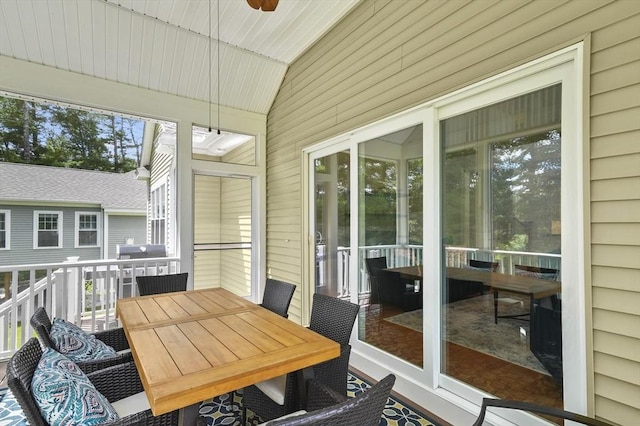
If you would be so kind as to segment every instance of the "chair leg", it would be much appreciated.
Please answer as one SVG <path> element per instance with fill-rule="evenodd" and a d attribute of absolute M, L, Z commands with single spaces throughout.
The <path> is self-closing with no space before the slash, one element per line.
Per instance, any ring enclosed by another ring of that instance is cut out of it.
<path fill-rule="evenodd" d="M 494 291 L 494 319 L 496 325 L 498 322 L 498 292 L 496 291 Z"/>
<path fill-rule="evenodd" d="M 242 426 L 245 426 L 246 424 L 246 411 L 247 413 L 246 407 L 243 402 L 242 412 L 241 423 Z"/>

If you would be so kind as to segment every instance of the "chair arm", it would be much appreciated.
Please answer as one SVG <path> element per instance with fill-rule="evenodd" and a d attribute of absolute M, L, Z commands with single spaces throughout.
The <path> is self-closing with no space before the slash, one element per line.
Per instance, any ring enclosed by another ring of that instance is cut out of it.
<path fill-rule="evenodd" d="M 144 390 L 141 382 L 134 361 L 113 366 L 87 374 L 87 376 L 99 392 L 105 396 L 111 403 L 143 391 Z"/>

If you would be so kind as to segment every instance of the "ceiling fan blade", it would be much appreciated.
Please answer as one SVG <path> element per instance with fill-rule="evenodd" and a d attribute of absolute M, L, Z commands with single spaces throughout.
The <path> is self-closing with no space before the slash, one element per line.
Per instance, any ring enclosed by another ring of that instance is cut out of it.
<path fill-rule="evenodd" d="M 279 0 L 263 0 L 262 3 L 262 10 L 265 11 L 275 11 L 276 8 Z"/>
<path fill-rule="evenodd" d="M 257 9 L 262 9 L 262 11 L 267 11 L 265 12 L 273 11 L 276 9 L 279 0 L 247 0 L 247 2 L 252 8 Z"/>
<path fill-rule="evenodd" d="M 260 9 L 262 2 L 262 0 L 247 0 L 247 2 L 252 8 L 256 9 Z"/>

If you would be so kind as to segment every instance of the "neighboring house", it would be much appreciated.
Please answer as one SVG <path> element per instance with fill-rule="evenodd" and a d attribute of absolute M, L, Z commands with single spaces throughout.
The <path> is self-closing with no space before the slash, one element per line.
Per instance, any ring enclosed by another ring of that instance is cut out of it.
<path fill-rule="evenodd" d="M 175 173 L 176 166 L 175 161 L 175 125 L 154 123 L 148 122 L 145 126 L 143 139 L 142 158 L 139 168 L 136 172 L 137 178 L 146 181 L 147 187 L 146 195 L 147 207 L 147 238 L 149 244 L 162 244 L 166 246 L 167 254 L 171 256 L 176 253 L 175 228 L 175 199 L 174 195 Z"/>
<path fill-rule="evenodd" d="M 133 172 L 122 174 L 85 170 L 0 162 L 0 266 L 64 261 L 67 257 L 78 256 L 80 260 L 115 258 L 117 244 L 134 243 L 139 244 L 146 243 L 146 183 L 136 180 Z"/>

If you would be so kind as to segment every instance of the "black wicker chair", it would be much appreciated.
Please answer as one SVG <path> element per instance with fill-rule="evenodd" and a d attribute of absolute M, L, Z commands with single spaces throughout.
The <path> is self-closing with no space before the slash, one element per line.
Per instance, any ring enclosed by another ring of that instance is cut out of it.
<path fill-rule="evenodd" d="M 281 281 L 267 278 L 262 302 L 260 305 L 271 311 L 276 313 L 288 319 L 288 309 L 297 285 Z"/>
<path fill-rule="evenodd" d="M 481 410 L 473 426 L 482 426 L 484 421 L 487 407 L 492 407 L 512 409 L 564 419 L 590 426 L 613 426 L 613 424 L 568 411 L 521 401 L 495 399 L 489 398 L 484 398 L 482 403 Z"/>
<path fill-rule="evenodd" d="M 390 374 L 367 390 L 360 393 L 352 398 L 347 398 L 329 389 L 315 380 L 310 380 L 308 386 L 308 413 L 270 421 L 264 426 L 297 426 L 301 425 L 346 426 L 377 426 L 380 422 L 383 411 L 395 381 L 395 376 Z"/>
<path fill-rule="evenodd" d="M 139 293 L 142 296 L 173 292 L 186 291 L 187 287 L 188 273 L 180 273 L 178 274 L 157 275 L 145 276 L 137 276 L 136 281 Z"/>
<path fill-rule="evenodd" d="M 115 365 L 133 361 L 133 357 L 130 351 L 129 344 L 122 328 L 117 328 L 99 332 L 93 334 L 96 338 L 115 349 L 118 353 L 113 357 L 97 360 L 75 362 L 85 373 L 89 373 Z M 38 307 L 30 319 L 30 324 L 34 328 L 39 339 L 42 345 L 59 351 L 59 347 L 50 339 L 50 333 L 52 326 L 51 320 L 44 307 Z"/>
<path fill-rule="evenodd" d="M 341 353 L 339 357 L 313 366 L 312 371 L 316 381 L 337 393 L 346 397 L 348 368 L 351 348 L 349 341 L 353 326 L 360 307 L 350 302 L 329 296 L 316 293 L 313 297 L 311 317 L 309 328 L 314 331 L 337 342 L 341 345 Z M 255 385 L 244 388 L 243 401 L 243 419 L 246 419 L 246 410 L 250 409 L 264 421 L 270 420 L 300 410 L 302 403 L 300 396 L 299 374 L 295 372 L 286 375 L 284 389 L 284 404 L 278 404 L 263 392 Z"/>
<path fill-rule="evenodd" d="M 42 354 L 41 346 L 36 338 L 31 338 L 11 358 L 7 366 L 7 383 L 23 411 L 28 421 L 31 426 L 47 426 L 48 424 L 42 416 L 31 391 L 31 384 L 33 376 Z M 103 395 L 112 403 L 144 391 L 134 363 L 129 362 L 91 373 L 86 375 L 99 392 Z M 160 416 L 154 417 L 149 409 L 103 424 L 107 426 L 134 425 L 143 425 L 166 426 L 178 424 L 178 410 Z"/>
<path fill-rule="evenodd" d="M 368 258 L 364 259 L 370 283 L 371 290 L 370 297 L 370 304 L 383 304 L 388 303 L 400 307 L 406 311 L 417 309 L 421 307 L 422 295 L 415 292 L 415 283 L 402 278 L 397 272 L 390 271 L 386 271 L 387 266 L 387 257 L 382 257 Z"/>

